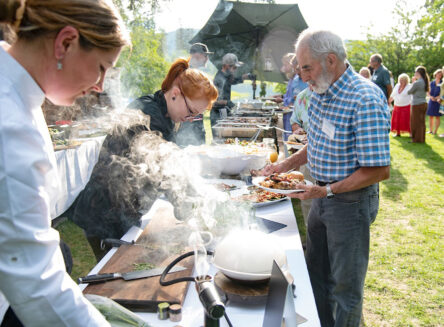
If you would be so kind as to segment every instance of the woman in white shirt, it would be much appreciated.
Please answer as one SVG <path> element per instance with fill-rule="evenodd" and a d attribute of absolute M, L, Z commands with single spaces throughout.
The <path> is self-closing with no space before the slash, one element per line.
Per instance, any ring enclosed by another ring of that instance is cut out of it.
<path fill-rule="evenodd" d="M 410 135 L 410 110 L 411 100 L 412 96 L 408 94 L 408 90 L 410 90 L 411 86 L 409 76 L 404 73 L 398 76 L 398 83 L 394 88 L 390 96 L 389 101 L 390 105 L 394 100 L 394 107 L 392 115 L 391 126 L 391 131 L 397 133 L 393 136 L 397 137 L 401 136 L 401 132 L 408 132 Z"/>
<path fill-rule="evenodd" d="M 4 42 L 0 42 L 0 321 L 2 321 L 9 301 L 8 317 L 14 312 L 24 326 L 109 326 L 106 320 L 83 296 L 79 288 L 66 272 L 59 244 L 59 234 L 51 226 L 49 198 L 57 188 L 58 182 L 54 152 L 41 107 L 46 96 L 52 103 L 59 105 L 72 105 L 75 99 L 91 91 L 102 92 L 105 71 L 116 63 L 122 47 L 130 43 L 119 13 L 111 3 L 103 0 L 9 0 L 0 2 L 0 23 L 6 24 L 16 31 L 17 39 L 10 47 Z"/>

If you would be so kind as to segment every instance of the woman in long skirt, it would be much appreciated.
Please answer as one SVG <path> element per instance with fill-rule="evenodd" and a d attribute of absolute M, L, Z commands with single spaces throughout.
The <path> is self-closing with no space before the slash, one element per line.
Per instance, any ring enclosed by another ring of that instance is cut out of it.
<path fill-rule="evenodd" d="M 411 112 L 410 125 L 411 125 L 412 143 L 425 143 L 425 133 L 426 129 L 425 120 L 425 116 L 427 108 L 426 94 L 429 90 L 429 78 L 425 66 L 418 66 L 415 71 L 414 82 L 411 88 L 407 93 L 413 95 L 412 100 Z"/>
<path fill-rule="evenodd" d="M 406 132 L 410 133 L 410 108 L 411 104 L 412 96 L 407 93 L 411 87 L 409 76 L 403 72 L 398 78 L 398 84 L 395 86 L 389 99 L 389 103 L 392 103 L 394 100 L 394 107 L 392 115 L 391 126 L 391 131 L 395 132 L 394 136 L 397 137 L 401 136 L 401 132 Z"/>

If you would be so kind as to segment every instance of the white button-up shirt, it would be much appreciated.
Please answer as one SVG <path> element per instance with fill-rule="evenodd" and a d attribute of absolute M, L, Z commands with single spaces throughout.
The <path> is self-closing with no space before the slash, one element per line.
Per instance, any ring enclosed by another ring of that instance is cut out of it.
<path fill-rule="evenodd" d="M 23 67 L 3 49 L 5 42 L 0 44 L 0 321 L 2 320 L 8 301 L 16 314 L 25 326 L 110 326 L 104 318 L 83 296 L 79 288 L 66 272 L 62 254 L 59 248 L 59 233 L 51 227 L 49 203 L 58 181 L 54 154 L 50 137 L 41 108 L 45 96 L 41 89 Z"/>

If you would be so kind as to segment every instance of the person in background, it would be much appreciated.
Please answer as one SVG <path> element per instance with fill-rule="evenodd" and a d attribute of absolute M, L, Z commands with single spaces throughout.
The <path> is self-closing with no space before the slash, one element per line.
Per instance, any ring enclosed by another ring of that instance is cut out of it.
<path fill-rule="evenodd" d="M 365 78 L 370 80 L 371 78 L 371 73 L 369 69 L 370 68 L 364 67 L 362 67 L 359 72 L 359 74 Z"/>
<path fill-rule="evenodd" d="M 427 112 L 426 113 L 429 117 L 429 125 L 430 129 L 428 133 L 436 135 L 440 124 L 440 115 L 441 117 L 440 108 L 441 101 L 440 97 L 440 93 L 442 86 L 443 72 L 440 68 L 433 73 L 434 80 L 430 84 L 429 99 Z"/>
<path fill-rule="evenodd" d="M 291 60 L 291 64 L 295 73 L 295 74 L 291 82 L 291 89 L 292 95 L 290 98 L 289 106 L 284 108 L 292 110 L 294 105 L 294 102 L 299 93 L 308 87 L 308 84 L 303 81 L 301 77 L 301 72 L 295 55 Z M 293 112 L 292 111 L 288 112 L 283 112 L 283 126 L 284 130 L 288 131 L 292 131 L 291 117 Z M 289 136 L 293 133 L 290 132 L 283 132 L 283 141 L 287 141 Z"/>
<path fill-rule="evenodd" d="M 198 145 L 205 144 L 205 140 L 206 134 L 203 121 L 203 113 L 194 117 L 192 121 L 186 121 L 182 123 L 177 133 L 176 143 L 180 146 L 194 145 Z M 208 60 L 208 56 L 214 53 L 209 51 L 207 45 L 200 43 L 194 43 L 190 48 L 190 58 L 189 62 L 190 68 L 205 70 Z"/>
<path fill-rule="evenodd" d="M 280 70 L 285 76 L 288 79 L 286 93 L 283 95 L 279 94 L 273 96 L 276 103 L 283 103 L 283 107 L 288 107 L 293 100 L 294 102 L 293 95 L 293 86 L 292 82 L 295 75 L 295 71 L 294 67 L 291 62 L 295 55 L 294 53 L 287 53 L 281 58 L 282 65 Z"/>
<path fill-rule="evenodd" d="M 390 70 L 389 72 L 390 78 L 390 83 L 392 88 L 392 90 L 395 85 L 394 76 L 393 78 L 393 74 Z"/>
<path fill-rule="evenodd" d="M 82 292 L 66 272 L 62 254 L 59 248 L 59 233 L 51 228 L 50 201 L 56 197 L 58 179 L 56 161 L 50 136 L 41 108 L 46 96 L 55 105 L 71 106 L 76 99 L 92 91 L 101 92 L 106 72 L 116 63 L 122 48 L 130 43 L 128 34 L 118 12 L 111 2 L 98 0 L 11 0 L 0 2 L 0 23 L 6 24 L 16 31 L 17 39 L 12 45 L 0 42 L 0 138 L 2 142 L 0 153 L 0 307 L 4 309 L 9 301 L 10 309 L 5 313 L 2 309 L 0 316 L 4 326 L 110 326 L 104 317 L 83 297 Z"/>
<path fill-rule="evenodd" d="M 412 100 L 410 120 L 410 124 L 412 139 L 411 143 L 425 143 L 425 135 L 426 131 L 425 118 L 427 107 L 426 95 L 429 90 L 429 77 L 426 70 L 425 66 L 418 66 L 415 71 L 414 76 L 412 80 L 414 82 L 411 87 L 407 93 L 412 96 Z"/>
<path fill-rule="evenodd" d="M 190 48 L 189 52 L 190 56 L 190 60 L 189 62 L 190 68 L 198 69 L 203 71 L 206 67 L 209 59 L 209 55 L 213 54 L 213 52 L 210 52 L 208 48 L 205 44 L 201 43 L 194 43 Z"/>
<path fill-rule="evenodd" d="M 308 226 L 306 260 L 321 325 L 325 327 L 359 327 L 361 319 L 365 276 L 367 271 L 369 255 L 370 226 L 376 217 L 379 204 L 379 191 L 378 182 L 389 177 L 390 169 L 389 131 L 390 127 L 390 113 L 384 93 L 373 83 L 359 76 L 348 63 L 344 43 L 340 37 L 329 31 L 317 31 L 305 30 L 299 36 L 296 46 L 296 53 L 303 77 L 313 88 L 308 115 L 308 144 L 296 153 L 279 163 L 267 166 L 262 171 L 263 175 L 286 172 L 307 163 L 310 174 L 317 182 L 313 185 L 301 184 L 297 187 L 305 191 L 288 195 L 302 200 L 313 199 L 308 219 Z"/>
<path fill-rule="evenodd" d="M 394 103 L 394 107 L 392 115 L 391 124 L 391 131 L 397 133 L 393 136 L 397 137 L 401 136 L 401 132 L 411 132 L 410 125 L 410 109 L 412 98 L 408 93 L 411 87 L 410 80 L 409 76 L 404 73 L 398 76 L 398 82 L 395 86 L 389 99 L 389 104 Z"/>
<path fill-rule="evenodd" d="M 300 135 L 306 134 L 308 130 L 308 111 L 310 104 L 310 100 L 312 93 L 312 88 L 310 84 L 308 87 L 298 94 L 296 98 L 294 104 L 294 108 L 290 120 L 291 125 L 293 134 Z M 311 205 L 312 199 L 307 199 L 305 200 L 301 200 L 301 205 L 305 226 L 305 231 L 308 224 L 308 216 Z M 303 174 L 305 179 L 310 181 L 315 182 L 311 176 L 309 171 L 307 165 L 302 165 L 299 169 Z"/>
<path fill-rule="evenodd" d="M 443 116 L 444 112 L 444 83 L 442 83 L 440 87 L 440 97 L 441 101 L 440 106 L 440 112 Z M 444 137 L 444 134 L 440 134 L 439 137 Z M 442 69 L 443 75 L 444 73 L 444 67 L 443 65 Z"/>
<path fill-rule="evenodd" d="M 113 164 L 115 156 L 129 159 L 131 142 L 140 134 L 149 130 L 160 132 L 165 141 L 175 142 L 175 125 L 193 118 L 208 109 L 217 98 L 217 90 L 207 75 L 196 69 L 190 68 L 187 59 L 177 59 L 171 66 L 161 86 L 161 90 L 152 95 L 142 96 L 131 103 L 127 108 L 141 110 L 149 122 L 149 127 L 142 124 L 133 125 L 122 133 L 118 130 L 113 134 L 107 136 L 102 146 L 98 161 L 93 170 L 90 180 L 71 206 L 64 215 L 83 229 L 98 261 L 104 256 L 109 249 L 101 247 L 101 240 L 108 238 L 120 239 L 127 232 L 130 227 L 139 225 L 141 216 L 138 200 L 138 189 L 128 187 L 130 194 L 115 204 L 114 200 L 118 191 L 109 181 L 109 176 L 113 174 Z M 126 182 L 122 178 L 122 183 Z"/>
<path fill-rule="evenodd" d="M 369 63 L 367 67 L 369 69 L 371 77 L 373 75 L 374 71 L 374 70 L 371 64 Z"/>
<path fill-rule="evenodd" d="M 308 110 L 310 103 L 310 99 L 312 94 L 312 90 L 311 85 L 297 95 L 294 105 L 294 109 L 290 120 L 293 134 L 301 135 L 306 133 L 308 129 Z"/>
<path fill-rule="evenodd" d="M 373 54 L 370 59 L 370 64 L 374 71 L 371 79 L 383 92 L 387 100 L 392 92 L 392 86 L 390 78 L 390 74 L 387 68 L 383 65 L 382 60 L 382 56 L 379 54 Z"/>
<path fill-rule="evenodd" d="M 211 127 L 214 127 L 219 119 L 223 118 L 225 114 L 229 114 L 229 111 L 234 107 L 234 103 L 231 100 L 231 86 L 237 84 L 242 83 L 246 79 L 254 80 L 256 76 L 250 73 L 244 74 L 240 77 L 235 77 L 235 73 L 238 68 L 244 64 L 240 62 L 235 54 L 231 53 L 228 53 L 223 56 L 221 69 L 215 74 L 214 83 L 218 91 L 218 99 L 214 103 L 210 115 Z M 226 113 L 221 112 L 224 108 Z"/>

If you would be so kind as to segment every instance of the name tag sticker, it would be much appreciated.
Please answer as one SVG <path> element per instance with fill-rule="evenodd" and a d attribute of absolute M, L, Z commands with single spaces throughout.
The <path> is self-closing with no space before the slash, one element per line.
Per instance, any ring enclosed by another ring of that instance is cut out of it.
<path fill-rule="evenodd" d="M 334 139 L 335 131 L 335 126 L 329 121 L 325 119 L 324 118 L 322 125 L 322 132 L 324 132 L 329 138 L 330 139 Z"/>

